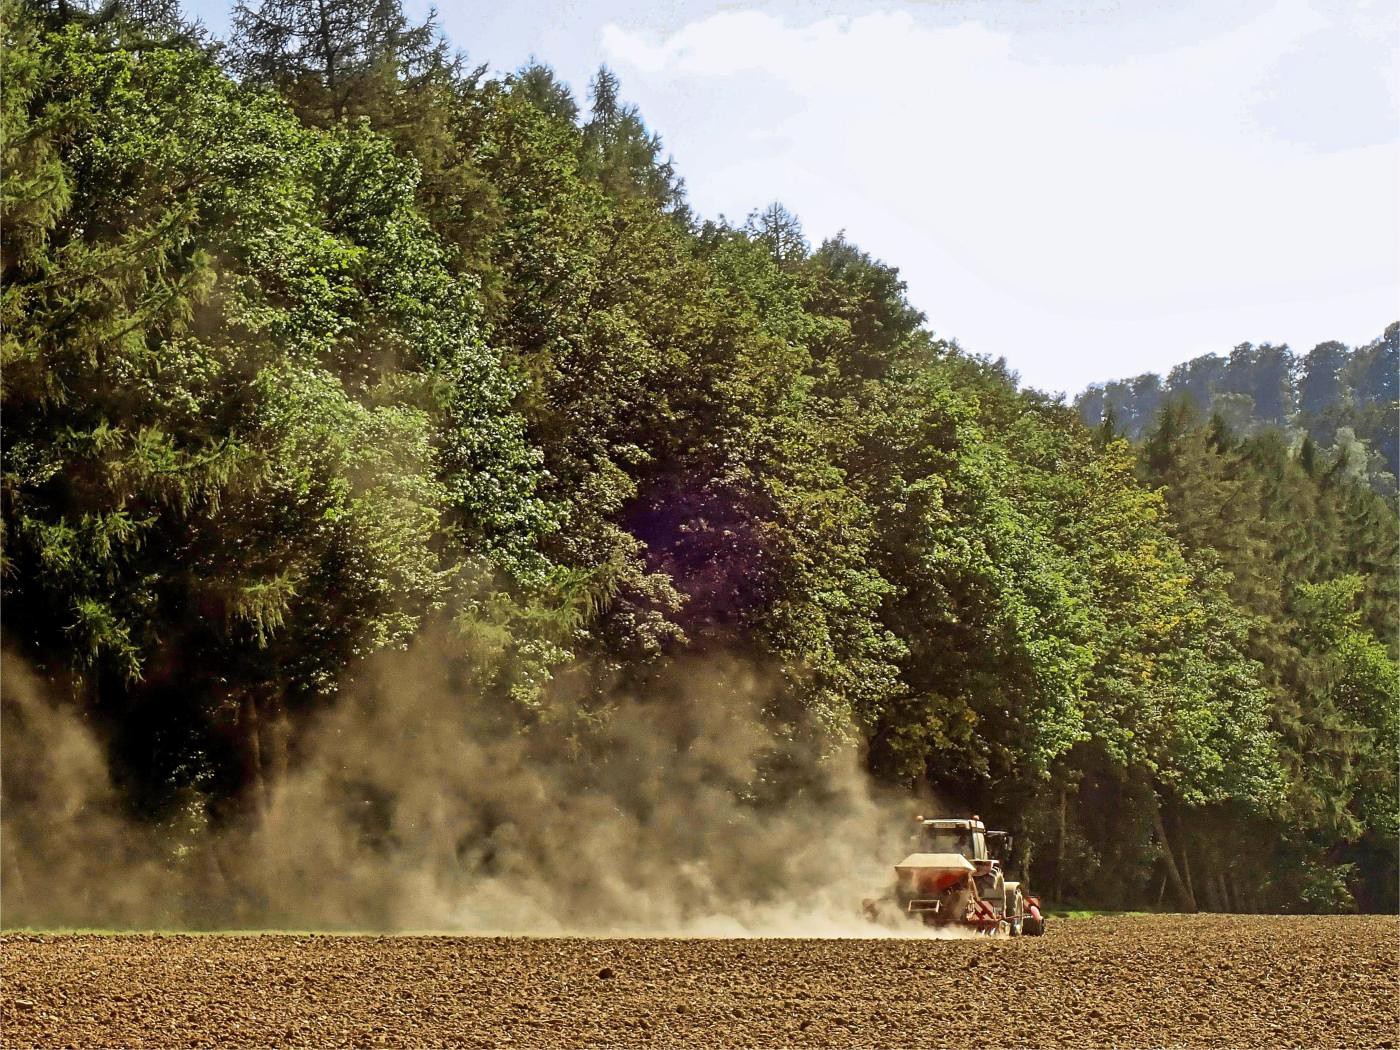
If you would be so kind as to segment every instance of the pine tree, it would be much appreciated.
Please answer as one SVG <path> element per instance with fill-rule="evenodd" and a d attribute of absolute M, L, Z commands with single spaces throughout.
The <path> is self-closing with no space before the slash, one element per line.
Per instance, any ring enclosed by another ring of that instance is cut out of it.
<path fill-rule="evenodd" d="M 773 202 L 762 210 L 751 214 L 745 224 L 745 231 L 769 248 L 775 262 L 781 265 L 791 265 L 802 261 L 810 250 L 799 220 L 778 202 Z"/>
<path fill-rule="evenodd" d="M 276 86 L 289 94 L 301 115 L 332 123 L 355 111 L 359 96 L 372 89 L 375 79 L 386 74 L 414 83 L 429 81 L 454 68 L 454 61 L 436 25 L 436 11 L 431 11 L 421 24 L 409 21 L 399 0 L 258 0 L 255 6 L 241 0 L 234 8 L 229 59 L 232 71 L 249 83 Z"/>

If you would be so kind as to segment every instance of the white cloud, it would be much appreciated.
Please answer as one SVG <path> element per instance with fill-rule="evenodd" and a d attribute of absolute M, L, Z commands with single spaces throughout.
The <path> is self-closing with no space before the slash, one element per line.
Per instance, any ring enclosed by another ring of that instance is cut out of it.
<path fill-rule="evenodd" d="M 972 22 L 937 27 L 901 10 L 792 25 L 759 11 L 720 12 L 658 39 L 611 24 L 602 31 L 602 51 L 632 94 L 651 95 L 643 110 L 676 151 L 699 210 L 737 215 L 776 196 L 797 212 L 818 238 L 845 227 L 858 242 L 901 268 L 935 328 L 976 350 L 1004 355 L 1035 385 L 1073 389 L 1092 379 L 1155 367 L 1244 339 L 1307 342 L 1328 338 L 1367 339 L 1399 311 L 1396 190 L 1400 159 L 1395 130 L 1371 138 L 1350 130 L 1340 141 L 1372 144 L 1326 151 L 1313 144 L 1338 140 L 1291 123 L 1287 137 L 1275 131 L 1288 98 L 1334 91 L 1335 103 L 1306 110 L 1323 121 L 1358 104 L 1328 82 L 1290 82 L 1289 71 L 1337 66 L 1300 61 L 1319 38 L 1334 48 L 1349 30 L 1300 0 L 1283 0 L 1258 19 L 1184 47 L 1118 58 L 1109 37 L 1092 65 L 1032 54 L 1013 33 Z M 1374 81 L 1394 89 L 1393 69 Z M 1380 112 L 1395 112 L 1391 95 Z"/>

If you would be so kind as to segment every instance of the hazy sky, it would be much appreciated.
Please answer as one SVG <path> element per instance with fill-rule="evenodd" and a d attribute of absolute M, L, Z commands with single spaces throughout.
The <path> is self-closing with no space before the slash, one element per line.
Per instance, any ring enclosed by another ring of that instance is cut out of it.
<path fill-rule="evenodd" d="M 440 7 L 441 23 L 452 42 L 475 60 L 508 71 L 534 55 L 557 70 L 583 100 L 591 71 L 605 61 L 674 156 L 696 212 L 738 219 L 776 198 L 797 213 L 814 243 L 839 231 L 900 270 L 934 330 L 974 351 L 1005 357 L 1030 385 L 1073 392 L 1093 380 L 1122 377 L 1249 341 L 1286 342 L 1302 352 L 1323 339 L 1367 342 L 1400 315 L 1400 12 L 1393 2 L 1290 0 L 1173 3 L 1030 0 L 792 3 L 497 0 Z M 215 31 L 227 24 L 226 2 L 201 0 L 191 6 Z"/>

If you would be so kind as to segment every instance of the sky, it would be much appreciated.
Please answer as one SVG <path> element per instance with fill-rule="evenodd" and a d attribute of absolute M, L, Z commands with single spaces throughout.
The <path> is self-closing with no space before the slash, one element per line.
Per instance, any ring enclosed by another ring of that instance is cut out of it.
<path fill-rule="evenodd" d="M 995 0 L 696 2 L 500 0 L 439 5 L 445 35 L 472 60 L 506 73 L 534 57 L 553 67 L 583 101 L 592 71 L 606 63 L 674 158 L 697 214 L 737 220 L 777 199 L 798 216 L 813 244 L 839 232 L 899 270 L 934 332 L 976 353 L 1005 358 L 1027 385 L 1072 394 L 1090 383 L 1159 370 L 1204 352 L 1226 353 L 1241 341 L 1287 343 L 1300 353 L 1327 339 L 1364 344 L 1400 316 L 1400 4 L 1367 0 L 1176 0 Z M 229 22 L 226 0 L 196 0 L 186 6 L 217 33 Z M 426 12 L 423 0 L 406 0 L 410 12 Z"/>

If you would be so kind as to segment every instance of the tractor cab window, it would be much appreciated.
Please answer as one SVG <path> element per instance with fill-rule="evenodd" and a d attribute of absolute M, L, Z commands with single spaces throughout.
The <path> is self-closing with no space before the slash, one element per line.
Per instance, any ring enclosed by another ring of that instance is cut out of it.
<path fill-rule="evenodd" d="M 929 828 L 926 832 L 927 847 L 931 853 L 958 853 L 969 859 L 974 857 L 974 845 L 972 833 L 968 829 L 946 828 Z"/>
<path fill-rule="evenodd" d="M 925 844 L 928 851 L 936 853 L 957 853 L 972 861 L 984 860 L 988 857 L 985 834 L 981 831 L 976 831 L 964 828 L 925 828 Z"/>

